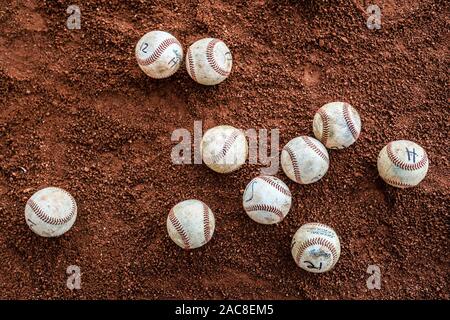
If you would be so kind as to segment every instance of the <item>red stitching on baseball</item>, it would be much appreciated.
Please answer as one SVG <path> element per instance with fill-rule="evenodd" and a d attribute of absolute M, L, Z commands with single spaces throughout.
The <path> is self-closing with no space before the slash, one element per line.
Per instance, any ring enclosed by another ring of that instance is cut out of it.
<path fill-rule="evenodd" d="M 406 183 L 396 180 L 388 178 L 383 178 L 385 182 L 386 182 L 391 185 L 398 187 L 411 187 L 416 186 L 411 184 Z"/>
<path fill-rule="evenodd" d="M 210 229 L 209 210 L 208 206 L 204 203 L 202 201 L 203 209 L 203 217 L 204 229 L 205 243 L 208 242 L 211 238 Z"/>
<path fill-rule="evenodd" d="M 181 48 L 181 45 L 176 38 L 168 38 L 163 41 L 156 49 L 152 54 L 152 55 L 145 59 L 141 59 L 138 54 L 137 52 L 136 54 L 136 58 L 139 64 L 145 66 L 147 66 L 153 63 L 158 60 L 163 53 L 169 46 L 173 44 L 178 44 Z"/>
<path fill-rule="evenodd" d="M 322 135 L 320 141 L 325 145 L 327 141 L 329 136 L 330 124 L 329 118 L 325 111 L 321 109 L 320 108 L 317 112 L 319 115 L 322 121 Z"/>
<path fill-rule="evenodd" d="M 59 188 L 54 188 L 61 191 L 67 195 L 68 195 L 71 201 L 72 206 L 70 211 L 68 215 L 66 217 L 62 218 L 57 218 L 49 216 L 43 209 L 39 207 L 37 203 L 34 200 L 30 199 L 28 200 L 27 204 L 36 215 L 39 218 L 44 222 L 53 225 L 62 225 L 70 221 L 76 213 L 77 209 L 76 203 L 74 199 L 68 192 L 64 190 Z"/>
<path fill-rule="evenodd" d="M 223 69 L 218 65 L 216 60 L 214 57 L 214 48 L 217 43 L 221 42 L 221 40 L 217 39 L 213 39 L 208 43 L 206 53 L 207 60 L 211 66 L 214 71 L 223 76 L 226 77 L 230 74 L 230 72 Z"/>
<path fill-rule="evenodd" d="M 419 162 L 412 164 L 406 163 L 396 156 L 392 148 L 392 142 L 389 142 L 387 146 L 387 154 L 392 163 L 398 167 L 405 170 L 412 171 L 419 169 L 420 169 L 426 165 L 428 161 L 427 153 L 424 151 L 423 157 Z"/>
<path fill-rule="evenodd" d="M 187 58 L 189 67 L 189 71 L 190 75 L 191 76 L 193 80 L 197 81 L 196 77 L 195 72 L 194 62 L 191 50 L 191 48 L 189 48 L 187 54 Z"/>
<path fill-rule="evenodd" d="M 350 115 L 349 108 L 350 107 L 348 103 L 344 103 L 343 110 L 343 115 L 347 125 L 354 139 L 357 140 L 359 133 L 356 129 Z"/>
<path fill-rule="evenodd" d="M 217 154 L 213 156 L 213 162 L 217 163 L 218 162 L 224 158 L 227 153 L 230 149 L 232 145 L 236 140 L 240 132 L 238 130 L 234 130 L 231 135 L 227 138 L 221 151 Z"/>
<path fill-rule="evenodd" d="M 333 262 L 331 268 L 337 263 L 338 255 L 337 256 L 337 251 L 335 247 L 331 242 L 326 239 L 316 237 L 314 238 L 308 239 L 308 240 L 300 244 L 299 244 L 296 255 L 296 260 L 298 265 L 302 264 L 301 263 L 300 259 L 304 252 L 307 248 L 313 245 L 319 245 L 327 247 L 331 252 L 333 256 Z"/>
<path fill-rule="evenodd" d="M 251 205 L 244 208 L 248 211 L 263 211 L 270 212 L 278 216 L 280 220 L 280 221 L 284 219 L 284 216 L 281 210 L 276 207 L 270 205 L 264 204 L 258 204 L 254 205 Z"/>
<path fill-rule="evenodd" d="M 309 137 L 306 137 L 302 136 L 302 138 L 309 147 L 322 158 L 322 159 L 328 163 L 329 161 L 328 156 L 318 147 L 316 145 Z"/>
<path fill-rule="evenodd" d="M 289 189 L 287 189 L 275 180 L 269 177 L 265 176 L 258 177 L 273 187 L 280 192 L 289 197 L 291 197 L 291 193 Z"/>
<path fill-rule="evenodd" d="M 302 183 L 301 174 L 298 162 L 294 152 L 293 151 L 287 144 L 284 148 L 285 151 L 288 152 L 289 157 L 290 157 L 294 172 L 295 179 L 298 183 Z"/>
<path fill-rule="evenodd" d="M 182 225 L 176 216 L 172 208 L 169 213 L 169 219 L 173 226 L 176 230 L 182 239 L 184 245 L 186 249 L 190 249 L 189 237 L 188 236 Z"/>

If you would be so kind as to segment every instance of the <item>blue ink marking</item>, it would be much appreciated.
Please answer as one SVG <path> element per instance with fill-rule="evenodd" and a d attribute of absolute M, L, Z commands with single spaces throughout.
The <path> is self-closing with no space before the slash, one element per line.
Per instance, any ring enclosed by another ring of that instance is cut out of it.
<path fill-rule="evenodd" d="M 407 148 L 406 149 L 407 154 L 408 158 L 408 162 L 409 161 L 413 160 L 412 161 L 414 164 L 416 161 L 416 157 L 418 154 L 416 153 L 414 147 L 412 151 L 408 151 L 410 150 Z"/>

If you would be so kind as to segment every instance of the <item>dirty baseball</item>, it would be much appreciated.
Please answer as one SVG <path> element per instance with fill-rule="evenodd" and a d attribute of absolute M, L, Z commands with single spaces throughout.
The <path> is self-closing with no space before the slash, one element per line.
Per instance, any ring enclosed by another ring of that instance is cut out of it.
<path fill-rule="evenodd" d="M 329 166 L 329 157 L 326 148 L 317 140 L 313 138 L 305 136 L 300 136 L 289 141 L 284 147 L 281 154 L 281 163 L 284 173 L 292 180 L 300 184 L 308 184 L 316 182 L 324 176 L 328 170 Z"/>
<path fill-rule="evenodd" d="M 297 265 L 308 272 L 319 273 L 330 271 L 335 266 L 339 259 L 341 250 L 339 238 L 334 230 L 329 226 L 319 223 L 307 223 L 299 228 L 292 239 L 291 248 L 292 255 Z"/>
<path fill-rule="evenodd" d="M 244 133 L 242 130 L 226 125 L 220 125 L 212 128 L 206 131 L 202 138 L 200 147 L 203 161 L 209 168 L 219 173 L 230 173 L 240 168 L 245 162 L 248 155 L 248 143 Z"/>
<path fill-rule="evenodd" d="M 340 149 L 345 148 L 355 143 L 359 136 L 361 131 L 361 120 L 357 111 L 350 104 L 343 102 L 332 102 L 326 104 L 319 109 L 315 115 L 313 121 L 313 129 L 315 137 L 323 143 L 327 148 L 334 149 Z"/>
<path fill-rule="evenodd" d="M 75 199 L 66 191 L 60 188 L 52 187 L 48 187 L 35 192 L 27 202 L 25 208 L 25 220 L 29 227 L 37 234 L 43 237 L 58 237 L 70 230 L 76 219 L 77 215 L 77 205 Z"/>
<path fill-rule="evenodd" d="M 167 230 L 170 237 L 177 245 L 184 249 L 193 249 L 201 247 L 211 240 L 215 227 L 215 220 L 214 215 L 210 208 L 203 202 L 195 199 L 180 202 L 171 209 L 167 218 Z"/>
<path fill-rule="evenodd" d="M 187 52 L 186 61 L 186 69 L 192 79 L 197 82 L 204 85 L 215 85 L 221 83 L 230 75 L 232 67 L 232 55 L 226 44 L 222 40 L 211 38 L 206 38 L 197 41 L 190 46 Z"/>
<path fill-rule="evenodd" d="M 292 197 L 290 190 L 284 182 L 277 178 L 272 176 L 260 176 L 251 180 L 244 191 L 243 198 L 243 205 L 244 209 L 250 218 L 256 222 L 263 224 L 272 224 L 281 222 L 287 215 L 291 207 Z"/>
<path fill-rule="evenodd" d="M 388 143 L 380 152 L 378 157 L 377 164 L 379 174 L 384 181 L 390 185 L 399 188 L 407 188 L 416 186 L 424 179 L 428 171 L 429 162 L 427 154 L 425 150 L 421 146 L 414 142 L 406 140 L 396 140 Z"/>
<path fill-rule="evenodd" d="M 144 35 L 136 44 L 135 53 L 138 64 L 144 73 L 153 78 L 157 79 L 166 78 L 174 74 L 179 68 L 182 62 L 183 56 L 183 49 L 179 41 L 173 36 L 170 33 L 162 31 L 151 31 Z"/>

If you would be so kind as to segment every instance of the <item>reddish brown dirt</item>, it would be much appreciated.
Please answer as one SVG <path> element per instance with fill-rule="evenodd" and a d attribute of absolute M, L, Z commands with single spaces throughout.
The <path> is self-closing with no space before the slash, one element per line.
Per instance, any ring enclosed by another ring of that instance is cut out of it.
<path fill-rule="evenodd" d="M 207 298 L 330 299 L 449 298 L 448 277 L 449 160 L 448 31 L 448 1 L 374 0 L 382 9 L 382 30 L 368 30 L 363 14 L 354 4 L 369 5 L 358 1 L 223 1 L 81 1 L 82 30 L 66 30 L 67 7 L 75 1 L 0 0 L 0 298 L 128 299 Z M 280 128 L 282 145 L 297 135 L 312 135 L 312 119 L 316 109 L 331 100 L 345 100 L 360 110 L 364 131 L 356 144 L 345 150 L 331 152 L 331 169 L 320 182 L 305 186 L 295 185 L 280 170 L 277 176 L 286 181 L 294 194 L 294 206 L 285 220 L 277 226 L 258 225 L 248 218 L 241 207 L 242 192 L 249 180 L 259 173 L 260 166 L 249 165 L 230 175 L 217 175 L 203 165 L 175 166 L 170 160 L 172 130 L 183 127 L 193 131 L 193 120 L 203 120 L 204 129 L 225 123 L 242 128 Z M 145 76 L 134 61 L 134 45 L 144 33 L 154 29 L 167 30 L 185 45 L 206 36 L 222 38 L 233 52 L 234 65 L 231 77 L 216 87 L 204 87 L 193 82 L 183 68 L 169 79 L 156 81 Z M 23 213 L 26 200 L 38 189 L 52 184 L 66 189 L 76 197 L 80 212 L 74 228 L 58 239 L 38 238 L 26 225 Z M 341 237 L 342 255 L 334 271 L 321 275 L 309 274 L 296 267 L 290 253 L 290 240 L 300 224 L 316 221 L 331 225 Z M 432 162 L 427 178 L 416 188 L 401 190 L 387 186 L 378 176 L 376 166 L 377 153 L 389 140 L 410 139 L 424 146 Z M 178 248 L 166 234 L 166 218 L 171 206 L 190 197 L 205 201 L 216 215 L 216 231 L 210 244 L 189 253 Z M 82 289 L 73 292 L 66 288 L 66 267 L 77 264 L 82 269 Z M 366 289 L 367 266 L 376 263 L 382 271 L 382 290 Z"/>

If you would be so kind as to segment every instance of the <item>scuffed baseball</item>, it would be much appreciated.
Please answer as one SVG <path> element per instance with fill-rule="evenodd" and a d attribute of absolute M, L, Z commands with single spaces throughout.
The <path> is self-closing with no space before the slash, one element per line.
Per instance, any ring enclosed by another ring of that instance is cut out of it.
<path fill-rule="evenodd" d="M 219 173 L 227 173 L 232 172 L 240 168 L 246 161 L 248 153 L 248 143 L 244 133 L 242 130 L 226 125 L 221 125 L 209 129 L 203 136 L 200 146 L 203 162 L 211 169 Z"/>
<path fill-rule="evenodd" d="M 339 259 L 341 250 L 339 238 L 336 233 L 331 227 L 318 223 L 307 223 L 298 229 L 293 238 L 291 245 L 291 253 L 297 265 L 308 272 L 321 273 L 331 270 L 335 265 Z"/>
<path fill-rule="evenodd" d="M 135 49 L 135 55 L 140 68 L 149 76 L 156 79 L 166 78 L 174 74 L 179 68 L 182 62 L 183 56 L 183 50 L 181 45 L 177 39 L 174 36 L 167 32 L 161 31 L 151 31 L 144 35 L 138 42 Z"/>
<path fill-rule="evenodd" d="M 25 207 L 25 216 L 26 222 L 33 232 L 44 237 L 56 237 L 60 236 L 69 230 L 75 222 L 77 215 L 77 205 L 75 199 L 66 191 L 60 188 L 52 187 L 48 187 L 38 191 L 30 197 Z"/>
<path fill-rule="evenodd" d="M 301 136 L 293 139 L 288 142 L 283 149 L 281 155 L 281 163 L 284 173 L 292 180 L 301 184 L 308 184 L 313 183 L 321 179 L 326 173 L 329 167 L 329 156 L 325 147 L 317 140 L 313 138 L 305 136 Z"/>
<path fill-rule="evenodd" d="M 193 199 L 183 201 L 174 206 L 170 211 L 167 220 L 167 228 L 170 238 L 179 246 L 184 249 L 194 249 L 202 246 L 211 240 L 215 227 L 215 219 L 212 211 L 206 204 L 198 200 Z"/>
<path fill-rule="evenodd" d="M 380 151 L 377 162 L 378 172 L 382 179 L 387 183 L 395 187 L 402 188 L 406 188 L 415 186 L 421 182 L 427 174 L 429 163 L 428 157 L 426 151 L 419 145 L 411 141 L 405 140 L 397 140 L 389 143 Z"/>
<path fill-rule="evenodd" d="M 260 176 L 251 180 L 244 191 L 243 198 L 243 205 L 244 209 L 250 218 L 256 222 L 263 224 L 272 224 L 281 222 L 287 215 L 291 207 L 292 199 L 291 193 L 287 185 L 281 180 L 272 176 Z"/>
<path fill-rule="evenodd" d="M 315 137 L 323 143 L 327 148 L 334 149 L 340 149 L 345 148 L 353 144 L 359 137 L 361 130 L 361 120 L 357 111 L 350 104 L 343 102 L 332 102 L 324 105 L 316 112 L 313 122 L 313 129 Z"/>
<path fill-rule="evenodd" d="M 204 85 L 215 85 L 220 83 L 228 77 L 232 68 L 232 56 L 230 51 L 224 42 L 218 39 L 210 38 L 205 38 L 195 42 L 188 48 L 186 59 L 186 66 L 188 73 L 193 80 Z"/>

